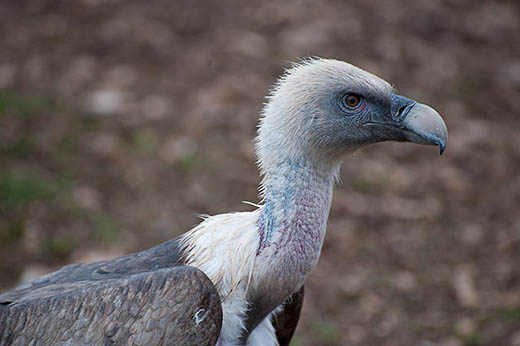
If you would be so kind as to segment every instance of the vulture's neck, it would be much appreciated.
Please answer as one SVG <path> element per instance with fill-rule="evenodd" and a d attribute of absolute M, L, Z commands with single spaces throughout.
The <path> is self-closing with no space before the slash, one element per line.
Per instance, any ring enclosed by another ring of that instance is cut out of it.
<path fill-rule="evenodd" d="M 263 183 L 263 190 L 265 203 L 258 221 L 258 227 L 260 234 L 260 245 L 258 251 L 258 257 L 275 261 L 272 265 L 277 266 L 276 275 L 289 276 L 294 284 L 302 283 L 315 266 L 320 254 L 325 232 L 331 202 L 333 182 L 333 174 L 322 167 L 318 167 L 304 160 L 284 160 L 266 172 Z"/>

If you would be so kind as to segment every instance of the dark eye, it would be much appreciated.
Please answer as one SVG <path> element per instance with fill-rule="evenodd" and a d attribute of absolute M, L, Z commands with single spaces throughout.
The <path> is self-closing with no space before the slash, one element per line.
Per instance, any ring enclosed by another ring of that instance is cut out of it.
<path fill-rule="evenodd" d="M 360 96 L 355 94 L 345 94 L 342 100 L 344 104 L 347 108 L 354 108 L 358 106 L 361 100 Z"/>

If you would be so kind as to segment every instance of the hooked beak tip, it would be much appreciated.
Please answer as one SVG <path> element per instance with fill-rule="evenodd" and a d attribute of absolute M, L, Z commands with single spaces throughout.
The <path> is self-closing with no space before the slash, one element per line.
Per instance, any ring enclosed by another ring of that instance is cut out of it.
<path fill-rule="evenodd" d="M 434 109 L 426 105 L 417 102 L 411 109 L 404 120 L 403 124 L 407 130 L 405 134 L 409 141 L 420 144 L 433 145 L 438 145 L 440 149 L 440 156 L 444 153 L 447 145 L 448 135 L 447 128 L 443 119 Z"/>

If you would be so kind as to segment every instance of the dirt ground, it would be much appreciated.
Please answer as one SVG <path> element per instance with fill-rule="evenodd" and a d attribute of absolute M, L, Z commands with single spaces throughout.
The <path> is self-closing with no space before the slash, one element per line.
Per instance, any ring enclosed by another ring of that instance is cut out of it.
<path fill-rule="evenodd" d="M 441 158 L 435 148 L 398 143 L 383 143 L 358 152 L 344 160 L 341 185 L 336 188 L 326 238 L 319 265 L 308 282 L 303 315 L 292 345 L 429 346 L 483 346 L 520 345 L 520 3 L 516 1 L 426 0 L 361 1 L 117 0 L 9 0 L 0 2 L 0 285 L 2 290 L 71 262 L 98 260 L 144 249 L 184 232 L 198 222 L 197 215 L 251 209 L 240 201 L 257 201 L 258 178 L 252 141 L 261 105 L 270 86 L 290 61 L 309 56 L 333 57 L 353 63 L 391 81 L 402 94 L 434 106 L 446 119 L 450 136 L 447 151 Z"/>

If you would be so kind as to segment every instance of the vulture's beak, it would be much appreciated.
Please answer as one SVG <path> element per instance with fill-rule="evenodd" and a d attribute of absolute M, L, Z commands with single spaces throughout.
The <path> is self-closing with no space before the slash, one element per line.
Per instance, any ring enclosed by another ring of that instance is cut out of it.
<path fill-rule="evenodd" d="M 363 125 L 383 129 L 387 139 L 402 141 L 407 141 L 420 144 L 439 146 L 441 156 L 446 147 L 448 138 L 447 128 L 442 118 L 434 109 L 430 107 L 399 95 L 392 95 L 392 101 L 391 112 L 390 116 L 377 120 L 371 120 Z"/>
<path fill-rule="evenodd" d="M 420 144 L 431 145 L 439 145 L 441 156 L 446 147 L 448 138 L 447 128 L 441 116 L 432 108 L 424 104 L 418 103 L 413 103 L 402 121 L 400 128 L 406 139 L 411 142 Z"/>

